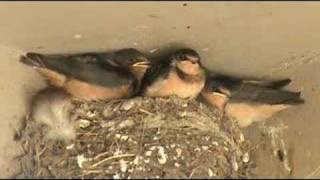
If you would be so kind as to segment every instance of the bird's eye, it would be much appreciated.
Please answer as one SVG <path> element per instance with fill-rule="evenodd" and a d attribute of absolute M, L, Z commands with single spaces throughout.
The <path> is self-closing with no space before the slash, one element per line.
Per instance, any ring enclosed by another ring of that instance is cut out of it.
<path fill-rule="evenodd" d="M 179 54 L 181 53 L 173 55 L 173 58 L 177 60 L 185 60 L 186 58 L 187 57 L 183 54 Z"/>

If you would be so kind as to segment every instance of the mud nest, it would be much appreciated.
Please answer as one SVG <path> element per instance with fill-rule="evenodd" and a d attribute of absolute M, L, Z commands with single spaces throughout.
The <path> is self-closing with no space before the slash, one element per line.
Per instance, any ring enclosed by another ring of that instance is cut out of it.
<path fill-rule="evenodd" d="M 138 97 L 133 99 L 89 102 L 73 101 L 74 107 L 71 113 L 74 120 L 78 122 L 76 138 L 70 141 L 44 139 L 47 130 L 45 126 L 37 123 L 31 119 L 26 118 L 25 128 L 20 133 L 20 141 L 26 153 L 20 159 L 22 170 L 20 177 L 33 178 L 140 178 L 146 177 L 151 178 L 166 178 L 170 177 L 181 178 L 207 178 L 222 177 L 245 178 L 250 176 L 250 167 L 251 161 L 249 151 L 249 143 L 244 137 L 238 125 L 233 120 L 222 117 L 218 110 L 208 107 L 203 103 L 195 100 L 186 100 L 175 97 L 165 98 L 156 98 Z"/>

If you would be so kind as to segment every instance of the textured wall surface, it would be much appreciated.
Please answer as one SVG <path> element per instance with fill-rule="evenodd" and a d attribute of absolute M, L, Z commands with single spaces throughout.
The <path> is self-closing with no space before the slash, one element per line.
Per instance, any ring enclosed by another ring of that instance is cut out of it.
<path fill-rule="evenodd" d="M 12 139 L 13 130 L 25 109 L 26 99 L 36 90 L 44 86 L 42 79 L 33 70 L 18 63 L 19 56 L 25 51 L 33 51 L 49 53 L 72 52 L 79 52 L 97 50 L 107 50 L 128 47 L 135 47 L 148 53 L 152 52 L 159 53 L 164 49 L 179 46 L 186 46 L 197 49 L 203 58 L 203 64 L 214 70 L 239 75 L 276 78 L 283 77 L 290 77 L 295 80 L 290 88 L 294 90 L 302 90 L 306 101 L 306 105 L 284 111 L 276 117 L 274 121 L 282 121 L 288 128 L 289 145 L 292 150 L 292 165 L 294 169 L 294 176 L 305 177 L 317 168 L 320 164 L 320 156 L 318 152 L 320 145 L 318 141 L 320 121 L 316 118 L 320 115 L 318 108 L 320 100 L 320 64 L 319 60 L 320 48 L 320 3 L 316 2 L 272 2 L 259 2 L 255 3 L 235 2 L 230 3 L 218 2 L 136 2 L 132 3 L 118 2 L 97 2 L 93 3 L 85 2 L 62 3 L 46 2 L 16 2 L 10 3 L 0 2 L 0 50 L 1 54 L 0 67 L 0 89 L 1 93 L 0 114 L 1 119 L 0 128 L 4 128 L 0 132 L 0 175 L 9 176 L 13 171 L 10 158 L 19 152 L 13 151 L 17 148 Z M 270 170 L 266 162 L 266 167 L 260 172 L 265 176 L 278 176 L 277 172 Z"/>

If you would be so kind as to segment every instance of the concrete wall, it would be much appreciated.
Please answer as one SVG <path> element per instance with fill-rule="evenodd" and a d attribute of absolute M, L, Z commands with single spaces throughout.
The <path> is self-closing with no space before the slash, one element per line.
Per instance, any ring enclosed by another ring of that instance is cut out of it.
<path fill-rule="evenodd" d="M 32 69 L 25 67 L 17 62 L 20 54 L 27 51 L 33 51 L 49 53 L 76 52 L 99 50 L 107 50 L 128 47 L 135 47 L 146 52 L 157 49 L 156 54 L 167 48 L 178 46 L 186 46 L 197 49 L 203 58 L 204 65 L 208 66 L 212 70 L 234 74 L 260 77 L 265 76 L 276 78 L 281 77 L 293 77 L 295 81 L 291 88 L 297 90 L 302 90 L 307 101 L 305 106 L 289 110 L 279 115 L 278 118 L 289 126 L 290 144 L 295 151 L 293 162 L 296 176 L 305 176 L 320 165 L 320 156 L 318 152 L 318 127 L 319 83 L 320 15 L 320 2 L 253 2 L 249 3 L 241 2 L 185 2 L 135 2 L 131 3 L 121 2 L 74 2 L 70 3 L 66 2 L 57 3 L 51 2 L 0 2 L 0 50 L 2 59 L 0 61 L 1 75 L 0 80 L 1 102 L 0 106 L 1 128 L 7 129 L 0 132 L 1 141 L 0 150 L 0 167 L 3 171 L 2 176 L 10 174 L 6 169 L 5 159 L 10 158 L 7 154 L 14 145 L 11 142 L 12 131 L 5 130 L 15 127 L 15 123 L 23 111 L 26 95 L 44 86 L 43 81 Z"/>

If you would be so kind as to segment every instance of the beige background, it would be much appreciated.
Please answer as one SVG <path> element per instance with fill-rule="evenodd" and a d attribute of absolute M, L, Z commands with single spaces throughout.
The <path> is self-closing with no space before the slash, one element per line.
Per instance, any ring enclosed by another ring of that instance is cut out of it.
<path fill-rule="evenodd" d="M 1 70 L 0 85 L 1 98 L 0 109 L 0 173 L 3 177 L 11 175 L 15 168 L 9 165 L 15 163 L 10 158 L 17 154 L 17 146 L 12 142 L 13 129 L 17 127 L 16 123 L 21 117 L 25 111 L 26 101 L 35 90 L 44 87 L 44 83 L 37 73 L 18 62 L 19 55 L 27 51 L 32 51 L 48 53 L 77 52 L 99 50 L 107 50 L 128 47 L 135 47 L 149 54 L 155 49 L 155 54 L 159 53 L 164 49 L 177 46 L 186 46 L 197 49 L 202 56 L 204 65 L 213 70 L 238 75 L 279 78 L 284 77 L 290 77 L 294 79 L 291 89 L 296 90 L 302 90 L 307 103 L 303 106 L 290 109 L 278 115 L 274 120 L 283 122 L 288 127 L 289 145 L 292 150 L 292 165 L 294 169 L 293 176 L 304 177 L 313 171 L 320 165 L 319 142 L 319 122 L 320 74 L 319 70 L 320 66 L 319 58 L 320 52 L 320 3 L 316 2 L 262 2 L 256 3 L 234 2 L 230 3 L 218 2 L 188 2 L 185 7 L 183 2 L 136 2 L 132 3 L 120 2 L 97 2 L 93 3 L 85 2 L 62 3 L 46 2 L 16 2 L 10 3 L 0 2 L 0 47 L 1 57 L 0 66 Z M 261 172 L 261 176 L 279 176 L 278 172 L 271 169 L 266 161 L 265 167 Z"/>

